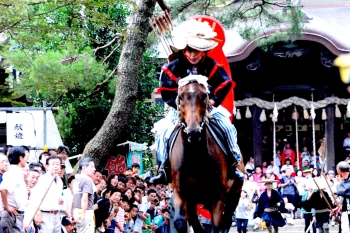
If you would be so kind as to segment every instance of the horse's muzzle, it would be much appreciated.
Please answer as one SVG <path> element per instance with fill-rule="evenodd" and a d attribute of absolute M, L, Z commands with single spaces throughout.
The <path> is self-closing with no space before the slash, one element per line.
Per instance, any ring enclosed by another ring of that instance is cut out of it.
<path fill-rule="evenodd" d="M 194 129 L 187 129 L 187 139 L 189 143 L 197 143 L 201 141 L 201 132 L 202 128 L 198 128 Z"/>

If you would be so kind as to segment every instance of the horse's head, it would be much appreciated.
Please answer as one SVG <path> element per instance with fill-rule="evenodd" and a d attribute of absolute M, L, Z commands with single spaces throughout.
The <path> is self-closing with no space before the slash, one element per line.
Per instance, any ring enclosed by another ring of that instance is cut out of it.
<path fill-rule="evenodd" d="M 201 139 L 201 132 L 206 119 L 206 112 L 209 98 L 208 97 L 208 90 L 207 77 L 200 75 L 191 75 L 179 81 L 178 98 L 178 108 L 180 115 L 180 122 L 184 127 L 184 132 L 188 135 L 187 140 L 191 143 L 199 142 Z"/>

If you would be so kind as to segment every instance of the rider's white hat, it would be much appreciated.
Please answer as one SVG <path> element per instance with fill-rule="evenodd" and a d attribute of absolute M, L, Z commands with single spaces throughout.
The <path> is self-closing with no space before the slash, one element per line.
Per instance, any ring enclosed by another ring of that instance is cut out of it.
<path fill-rule="evenodd" d="M 188 46 L 196 50 L 201 51 L 208 51 L 214 48 L 219 44 L 215 40 L 215 36 L 217 36 L 217 33 L 213 31 L 208 22 L 202 22 L 192 19 L 191 19 L 184 22 L 174 29 L 173 34 L 174 41 L 173 45 L 169 45 L 174 52 L 185 49 L 187 45 Z"/>

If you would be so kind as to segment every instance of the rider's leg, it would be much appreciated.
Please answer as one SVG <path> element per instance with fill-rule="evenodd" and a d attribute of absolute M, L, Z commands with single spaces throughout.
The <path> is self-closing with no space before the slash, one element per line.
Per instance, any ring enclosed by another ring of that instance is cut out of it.
<path fill-rule="evenodd" d="M 170 136 L 173 131 L 176 122 L 178 117 L 178 111 L 172 108 L 170 108 L 168 113 L 166 117 L 168 120 L 165 124 L 161 125 L 159 132 L 157 132 L 156 142 L 157 148 L 157 158 L 161 158 L 161 165 L 158 172 L 157 176 L 151 178 L 150 181 L 151 183 L 160 184 L 167 184 L 172 182 L 171 179 L 171 172 L 170 159 L 168 153 L 167 143 Z"/>
<path fill-rule="evenodd" d="M 161 165 L 158 172 L 157 176 L 153 177 L 150 179 L 150 183 L 159 184 L 167 184 L 172 182 L 171 171 L 170 159 L 168 154 L 165 150 L 165 160 Z"/>
<path fill-rule="evenodd" d="M 230 158 L 227 160 L 230 161 L 231 165 L 230 167 L 229 165 L 228 178 L 236 180 L 234 179 L 244 180 L 244 174 L 238 169 L 237 168 L 238 163 L 241 159 L 241 154 L 240 149 L 237 143 L 237 132 L 234 126 L 230 121 L 229 118 L 219 112 L 215 112 L 217 113 L 212 114 L 212 116 L 216 121 L 216 122 L 221 129 L 222 129 L 225 134 L 230 151 L 232 154 L 227 156 L 233 157 L 232 158 L 232 163 Z"/>

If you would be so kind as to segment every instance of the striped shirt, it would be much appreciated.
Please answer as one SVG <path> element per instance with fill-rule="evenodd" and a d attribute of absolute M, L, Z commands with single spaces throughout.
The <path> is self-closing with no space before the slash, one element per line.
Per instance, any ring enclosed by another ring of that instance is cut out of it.
<path fill-rule="evenodd" d="M 119 226 L 123 227 L 125 222 L 124 216 L 125 210 L 119 206 L 119 209 L 115 218 L 114 218 L 116 222 Z M 120 230 L 116 225 L 115 230 L 114 232 L 117 233 L 121 233 L 124 231 L 120 231 Z"/>

